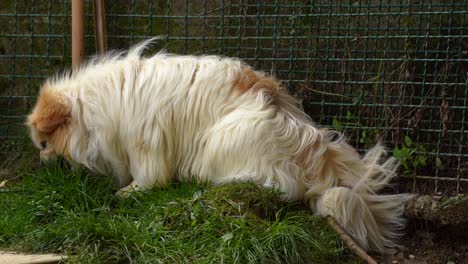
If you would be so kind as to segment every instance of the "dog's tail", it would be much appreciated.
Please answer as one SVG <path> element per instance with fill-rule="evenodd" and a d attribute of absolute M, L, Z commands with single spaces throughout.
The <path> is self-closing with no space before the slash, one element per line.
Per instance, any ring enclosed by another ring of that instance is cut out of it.
<path fill-rule="evenodd" d="M 304 134 L 305 138 L 302 142 L 309 142 L 302 155 L 298 155 L 305 169 L 303 180 L 307 188 L 304 198 L 311 208 L 320 215 L 333 217 L 360 246 L 367 250 L 377 251 L 383 253 L 389 253 L 396 246 L 395 241 L 399 236 L 401 230 L 404 226 L 405 222 L 402 216 L 404 204 L 411 196 L 406 194 L 388 195 L 377 194 L 396 174 L 398 164 L 394 158 L 390 158 L 381 164 L 385 151 L 379 144 L 373 148 L 362 158 L 356 150 L 347 143 L 342 135 L 337 132 L 324 129 L 317 129 L 310 126 Z"/>

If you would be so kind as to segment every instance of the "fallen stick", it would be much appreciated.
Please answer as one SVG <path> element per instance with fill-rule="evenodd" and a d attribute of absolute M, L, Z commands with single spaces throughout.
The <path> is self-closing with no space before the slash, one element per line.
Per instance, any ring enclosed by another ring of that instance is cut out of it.
<path fill-rule="evenodd" d="M 65 260 L 67 257 L 63 255 L 51 254 L 25 254 L 13 252 L 8 252 L 0 251 L 0 263 L 19 264 L 25 264 L 54 263 L 58 263 Z"/>
<path fill-rule="evenodd" d="M 366 251 L 364 250 L 358 245 L 354 241 L 343 229 L 336 221 L 333 217 L 327 216 L 326 218 L 327 222 L 330 226 L 337 234 L 340 238 L 348 247 L 351 251 L 369 264 L 377 264 L 377 263 L 372 257 L 368 255 Z"/>

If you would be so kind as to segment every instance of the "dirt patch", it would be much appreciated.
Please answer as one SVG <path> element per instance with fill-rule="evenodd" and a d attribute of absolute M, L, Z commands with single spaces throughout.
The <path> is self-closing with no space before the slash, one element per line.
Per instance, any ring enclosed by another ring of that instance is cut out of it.
<path fill-rule="evenodd" d="M 417 264 L 421 263 L 436 264 L 464 264 L 468 263 L 468 214 L 466 208 L 468 208 L 468 203 L 463 201 L 463 204 L 458 203 L 452 207 L 443 207 L 434 215 L 434 210 L 431 210 L 431 220 L 418 218 L 410 218 L 406 233 L 401 242 L 401 247 L 395 255 L 376 258 L 379 263 L 390 263 Z M 453 223 L 451 224 L 440 224 L 442 223 Z M 426 216 L 429 214 L 421 214 Z"/>
<path fill-rule="evenodd" d="M 437 230 L 430 230 L 413 229 L 413 227 L 403 239 L 401 243 L 402 247 L 397 253 L 391 256 L 377 258 L 379 263 L 390 263 L 417 264 L 421 263 L 436 264 L 463 264 L 468 263 L 468 239 L 466 226 L 463 230 L 458 229 L 456 230 L 444 227 Z"/>

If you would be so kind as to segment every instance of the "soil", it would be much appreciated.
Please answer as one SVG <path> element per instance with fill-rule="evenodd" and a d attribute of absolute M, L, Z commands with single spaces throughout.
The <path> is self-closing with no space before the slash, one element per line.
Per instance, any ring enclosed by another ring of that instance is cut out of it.
<path fill-rule="evenodd" d="M 444 206 L 448 203 L 446 201 L 440 210 L 434 210 L 434 203 L 431 203 L 431 208 L 424 213 L 419 210 L 410 219 L 405 234 L 401 241 L 401 247 L 395 255 L 385 257 L 381 256 L 376 258 L 378 263 L 405 264 L 420 264 L 424 263 L 431 264 L 468 264 L 468 202 L 463 198 L 462 203 L 458 202 L 454 203 L 454 206 Z M 460 199 L 455 200 L 460 202 Z"/>
<path fill-rule="evenodd" d="M 412 230 L 403 238 L 402 243 L 403 248 L 399 250 L 399 252 L 389 257 L 381 258 L 377 261 L 380 263 L 390 263 L 417 264 L 421 263 L 436 264 L 464 264 L 468 263 L 468 243 L 467 230 L 448 230 L 445 228 L 441 228 L 437 230 L 428 231 L 426 230 Z"/>

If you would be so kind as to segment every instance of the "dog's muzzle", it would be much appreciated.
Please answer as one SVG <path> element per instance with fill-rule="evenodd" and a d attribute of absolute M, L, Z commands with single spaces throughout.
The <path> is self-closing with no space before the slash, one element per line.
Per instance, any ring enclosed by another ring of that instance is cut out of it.
<path fill-rule="evenodd" d="M 57 156 L 55 152 L 47 149 L 40 151 L 40 158 L 41 162 L 48 162 L 55 161 L 57 158 Z"/>
<path fill-rule="evenodd" d="M 63 157 L 56 154 L 55 152 L 47 150 L 44 150 L 40 152 L 40 167 L 44 167 L 49 164 L 56 164 L 61 167 L 64 168 L 71 169 L 72 167 L 72 163 Z"/>

